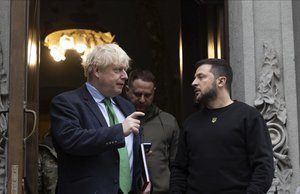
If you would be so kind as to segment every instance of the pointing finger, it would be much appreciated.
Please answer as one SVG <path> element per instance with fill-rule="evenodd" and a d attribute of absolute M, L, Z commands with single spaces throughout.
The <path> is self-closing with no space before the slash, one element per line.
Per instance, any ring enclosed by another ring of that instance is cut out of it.
<path fill-rule="evenodd" d="M 140 116 L 144 116 L 145 114 L 142 112 L 141 112 L 135 111 L 137 112 L 133 112 L 131 115 L 127 116 L 135 119 Z"/>

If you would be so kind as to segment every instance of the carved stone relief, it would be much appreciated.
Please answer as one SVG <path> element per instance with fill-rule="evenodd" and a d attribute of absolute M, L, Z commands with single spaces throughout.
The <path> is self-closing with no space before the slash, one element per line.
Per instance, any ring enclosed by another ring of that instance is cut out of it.
<path fill-rule="evenodd" d="M 8 124 L 8 67 L 8 60 L 4 60 L 8 57 L 9 31 L 9 16 L 9 10 L 10 0 L 3 0 L 5 1 L 0 0 L 0 39 L 0 194 L 7 194 L 7 146 Z"/>
<path fill-rule="evenodd" d="M 3 61 L 3 55 L 1 41 L 0 43 L 0 194 L 5 193 L 6 189 L 6 184 L 5 186 L 6 180 L 6 165 L 5 167 L 7 156 L 7 151 L 6 153 L 7 145 L 7 124 L 8 120 L 7 119 L 8 101 L 8 86 L 7 82 L 8 82 L 7 78 L 7 74 L 5 71 Z"/>
<path fill-rule="evenodd" d="M 7 121 L 8 101 L 8 86 L 7 82 L 8 82 L 7 78 L 7 74 L 5 71 L 3 61 L 3 55 L 1 41 L 0 44 L 0 193 L 2 194 L 6 193 L 6 172 L 7 146 L 7 125 L 8 119 Z"/>
<path fill-rule="evenodd" d="M 292 167 L 289 155 L 288 140 L 288 135 L 286 126 L 287 118 L 287 112 L 284 99 L 281 95 L 281 92 L 279 88 L 279 84 L 282 84 L 280 79 L 281 77 L 279 65 L 276 52 L 273 49 L 269 48 L 267 44 L 264 44 L 264 62 L 263 62 L 257 90 L 257 97 L 254 103 L 255 107 L 260 111 L 266 121 L 271 138 L 272 142 L 274 159 L 275 175 L 273 182 L 268 194 L 290 194 L 290 186 L 293 173 Z"/>

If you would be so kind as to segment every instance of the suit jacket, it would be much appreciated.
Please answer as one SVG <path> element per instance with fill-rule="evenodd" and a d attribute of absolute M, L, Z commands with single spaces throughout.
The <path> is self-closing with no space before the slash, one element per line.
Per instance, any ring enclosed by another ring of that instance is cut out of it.
<path fill-rule="evenodd" d="M 51 129 L 53 138 L 53 142 L 58 156 L 58 173 L 57 194 L 117 194 L 119 186 L 119 155 L 117 149 L 125 146 L 125 140 L 123 133 L 122 125 L 118 124 L 109 128 L 106 121 L 93 98 L 92 98 L 85 85 L 75 90 L 66 92 L 53 98 L 51 105 Z M 134 134 L 133 151 L 134 155 L 133 160 L 133 168 L 132 191 L 138 193 L 139 180 L 141 172 L 140 157 L 139 153 L 140 137 Z M 135 110 L 133 105 L 122 97 L 118 96 L 113 99 L 126 118 L 130 114 Z"/>

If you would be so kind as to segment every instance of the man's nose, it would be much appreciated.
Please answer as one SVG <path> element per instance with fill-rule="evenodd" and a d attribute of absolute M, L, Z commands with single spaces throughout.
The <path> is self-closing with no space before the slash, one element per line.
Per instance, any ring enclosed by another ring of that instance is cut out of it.
<path fill-rule="evenodd" d="M 139 99 L 139 100 L 141 103 L 145 102 L 145 98 L 143 94 L 142 94 Z"/>
<path fill-rule="evenodd" d="M 128 76 L 126 71 L 124 70 L 122 70 L 121 77 L 124 79 L 128 79 Z"/>
<path fill-rule="evenodd" d="M 191 84 L 194 88 L 197 84 L 196 85 L 196 80 L 195 78 Z"/>

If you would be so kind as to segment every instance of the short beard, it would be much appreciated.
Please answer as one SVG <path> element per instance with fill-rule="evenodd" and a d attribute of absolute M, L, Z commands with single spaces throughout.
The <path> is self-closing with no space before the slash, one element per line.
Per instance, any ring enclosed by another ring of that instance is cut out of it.
<path fill-rule="evenodd" d="M 211 101 L 215 99 L 216 99 L 217 95 L 216 88 L 215 86 L 201 96 L 197 98 L 197 97 L 195 98 L 196 104 L 200 105 L 201 107 L 205 106 Z"/>

